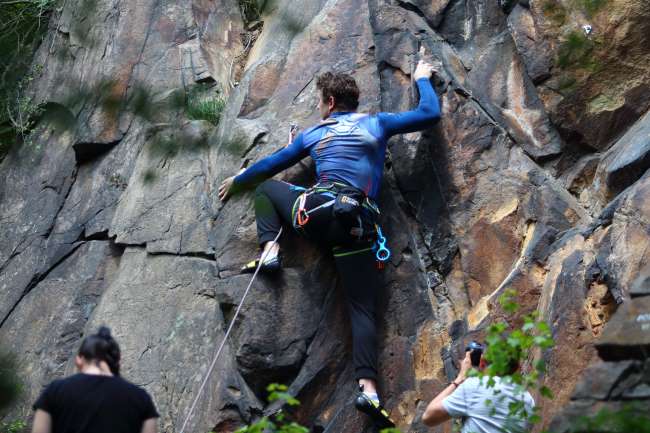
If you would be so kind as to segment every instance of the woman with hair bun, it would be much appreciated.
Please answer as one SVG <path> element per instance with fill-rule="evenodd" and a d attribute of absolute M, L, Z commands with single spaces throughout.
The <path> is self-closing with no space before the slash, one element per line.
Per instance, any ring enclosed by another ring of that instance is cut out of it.
<path fill-rule="evenodd" d="M 75 360 L 78 373 L 70 377 L 54 381 L 47 386 L 33 406 L 35 413 L 32 433 L 156 433 L 158 414 L 151 398 L 145 390 L 119 377 L 120 363 L 120 349 L 107 327 L 101 327 L 98 332 L 85 338 L 82 343 Z"/>

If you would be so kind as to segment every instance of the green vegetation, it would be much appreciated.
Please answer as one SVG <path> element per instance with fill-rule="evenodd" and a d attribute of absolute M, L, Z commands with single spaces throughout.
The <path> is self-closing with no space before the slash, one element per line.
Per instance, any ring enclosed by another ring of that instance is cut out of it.
<path fill-rule="evenodd" d="M 544 15 L 550 19 L 554 24 L 558 26 L 562 26 L 566 22 L 568 13 L 567 11 L 558 0 L 548 0 L 543 4 L 542 8 Z"/>
<path fill-rule="evenodd" d="M 575 0 L 578 6 L 585 12 L 588 17 L 592 17 L 594 15 L 604 7 L 608 2 L 608 0 Z"/>
<path fill-rule="evenodd" d="M 20 394 L 22 389 L 21 383 L 17 375 L 17 371 L 18 365 L 15 356 L 9 353 L 0 351 L 0 412 L 13 404 Z"/>
<path fill-rule="evenodd" d="M 27 432 L 27 425 L 23 420 L 19 420 L 9 423 L 0 422 L 0 433 L 22 433 Z"/>
<path fill-rule="evenodd" d="M 308 429 L 294 422 L 290 421 L 284 411 L 281 410 L 271 417 L 265 417 L 250 426 L 244 427 L 236 431 L 236 433 L 309 433 Z M 285 385 L 277 384 L 271 384 L 266 388 L 269 393 L 268 398 L 269 402 L 281 401 L 290 407 L 295 407 L 299 405 L 299 401 L 289 394 Z"/>
<path fill-rule="evenodd" d="M 558 85 L 558 90 L 563 91 L 569 91 L 574 89 L 577 83 L 577 78 L 566 75 L 562 75 L 564 76 L 561 76 Z"/>
<path fill-rule="evenodd" d="M 259 20 L 264 9 L 265 5 L 265 1 L 261 0 L 239 0 L 239 5 L 242 17 L 242 18 L 246 24 L 249 24 Z"/>
<path fill-rule="evenodd" d="M 225 107 L 226 102 L 217 86 L 212 87 L 202 84 L 197 84 L 188 91 L 186 97 L 186 113 L 189 118 L 195 120 L 205 120 L 216 126 L 219 122 L 222 112 Z"/>
<path fill-rule="evenodd" d="M 38 116 L 39 110 L 37 106 L 25 92 L 28 85 L 40 71 L 39 66 L 29 71 L 32 61 L 34 52 L 45 36 L 47 31 L 49 18 L 56 4 L 56 0 L 26 0 L 6 2 L 0 4 L 0 58 L 0 161 L 15 142 L 17 136 L 22 140 L 24 136 L 34 125 L 34 118 Z"/>
<path fill-rule="evenodd" d="M 647 413 L 647 405 L 642 402 L 640 404 L 628 403 L 621 410 L 615 411 L 604 409 L 600 410 L 597 414 L 592 417 L 580 417 L 571 428 L 571 433 L 650 433 L 650 417 Z"/>
<path fill-rule="evenodd" d="M 155 182 L 158 178 L 158 177 L 157 173 L 155 169 L 149 168 L 144 172 L 142 176 L 142 180 L 144 184 L 151 184 Z"/>
<path fill-rule="evenodd" d="M 135 83 L 126 98 L 122 95 L 121 86 L 115 80 L 107 79 L 91 85 L 82 85 L 72 91 L 59 103 L 49 103 L 35 108 L 26 98 L 19 106 L 21 113 L 29 115 L 21 128 L 11 126 L 10 142 L 16 143 L 16 131 L 25 134 L 23 139 L 20 135 L 18 143 L 29 143 L 30 139 L 27 135 L 38 122 L 45 120 L 55 134 L 60 134 L 66 131 L 74 131 L 85 119 L 81 116 L 74 116 L 82 107 L 96 107 L 108 119 L 116 119 L 123 115 L 131 114 L 141 119 L 147 130 L 147 149 L 149 155 L 162 161 L 173 157 L 183 151 L 193 152 L 203 149 L 207 146 L 207 134 L 188 133 L 187 120 L 205 120 L 215 127 L 219 124 L 226 102 L 217 85 L 195 84 L 186 89 L 165 90 L 153 88 L 145 83 Z M 150 183 L 156 180 L 155 168 L 152 168 L 145 173 L 145 182 Z M 110 184 L 123 189 L 125 183 L 124 179 L 109 178 Z M 7 145 L 0 153 L 0 161 L 9 147 Z M 201 129 L 200 125 L 189 129 Z M 29 78 L 26 85 L 33 79 Z"/>
<path fill-rule="evenodd" d="M 288 415 L 282 410 L 271 417 L 264 417 L 255 423 L 237 430 L 235 433 L 309 433 L 309 429 L 295 422 L 289 420 Z M 270 403 L 277 401 L 282 401 L 286 405 L 290 407 L 296 407 L 301 403 L 288 393 L 286 385 L 274 384 L 267 385 L 267 391 L 269 392 L 268 399 Z M 392 428 L 390 429 L 384 429 L 379 433 L 402 433 L 397 429 Z"/>
<path fill-rule="evenodd" d="M 487 347 L 485 354 L 488 365 L 483 372 L 473 371 L 473 375 L 487 378 L 487 387 L 493 387 L 496 383 L 494 377 L 503 377 L 517 385 L 522 394 L 526 391 L 539 391 L 542 396 L 550 399 L 554 398 L 551 391 L 541 383 L 541 378 L 547 369 L 542 358 L 534 362 L 529 372 L 518 371 L 510 375 L 510 368 L 513 364 L 522 365 L 535 350 L 545 351 L 554 345 L 549 326 L 544 321 L 540 321 L 537 312 L 523 316 L 523 324 L 519 329 L 514 329 L 504 320 L 492 324 L 488 327 L 486 339 Z M 541 419 L 538 413 L 539 404 L 532 413 L 527 413 L 523 399 L 510 404 L 509 410 L 512 421 L 525 420 L 531 423 L 538 423 Z M 506 313 L 513 316 L 518 312 L 520 306 L 513 300 L 516 294 L 513 290 L 508 290 L 500 297 L 499 302 Z"/>
<path fill-rule="evenodd" d="M 562 68 L 577 67 L 587 68 L 592 62 L 592 54 L 594 47 L 594 42 L 581 32 L 577 31 L 572 31 L 560 47 L 557 60 L 557 64 Z"/>
<path fill-rule="evenodd" d="M 556 66 L 564 72 L 559 76 L 558 91 L 563 92 L 572 92 L 578 83 L 584 79 L 586 75 L 590 75 L 599 71 L 602 65 L 598 58 L 598 51 L 603 41 L 598 35 L 587 34 L 581 29 L 575 29 L 575 25 L 567 26 L 574 29 L 562 38 L 559 45 L 555 62 Z M 577 12 L 583 12 L 587 17 L 591 17 L 599 11 L 607 4 L 609 0 L 572 0 L 564 4 L 558 0 L 546 0 L 543 6 L 543 11 L 546 17 L 559 27 L 564 26 L 567 22 L 569 16 Z"/>
<path fill-rule="evenodd" d="M 539 320 L 538 313 L 533 313 L 522 317 L 523 323 L 520 328 L 514 329 L 504 320 L 488 326 L 486 338 L 487 348 L 485 354 L 489 364 L 483 372 L 472 370 L 469 375 L 486 378 L 487 387 L 492 387 L 496 385 L 495 377 L 500 377 L 515 383 L 522 394 L 526 391 L 539 391 L 543 397 L 553 399 L 552 393 L 541 381 L 546 369 L 543 359 L 535 361 L 529 371 L 510 374 L 510 366 L 514 363 L 521 365 L 527 361 L 532 353 L 549 349 L 554 345 L 549 326 L 543 321 Z M 308 429 L 293 422 L 289 422 L 285 413 L 281 411 L 271 418 L 264 417 L 256 423 L 240 429 L 235 433 L 307 433 Z M 527 413 L 523 400 L 511 403 L 509 407 L 512 424 L 506 427 L 513 432 L 518 432 L 517 421 L 523 419 L 530 423 L 538 423 L 541 419 L 538 411 L 540 407 L 539 403 L 532 413 Z M 281 400 L 291 407 L 299 405 L 299 401 L 287 393 L 287 386 L 272 384 L 267 387 L 270 402 Z M 504 312 L 513 317 L 521 307 L 514 301 L 516 292 L 509 290 L 499 300 Z M 384 429 L 380 433 L 400 433 L 399 429 Z"/>
<path fill-rule="evenodd" d="M 0 162 L 12 146 L 32 143 L 29 133 L 43 120 L 52 126 L 52 132 L 59 134 L 66 131 L 73 131 L 86 119 L 78 113 L 85 107 L 95 107 L 108 119 L 116 119 L 128 112 L 144 120 L 152 139 L 146 141 L 151 156 L 165 158 L 172 157 L 182 150 L 196 150 L 205 146 L 205 139 L 199 138 L 195 144 L 193 136 L 182 135 L 183 126 L 188 118 L 205 120 L 217 126 L 226 102 L 216 87 L 199 84 L 182 90 L 155 89 L 148 83 L 133 83 L 125 99 L 123 84 L 108 78 L 91 83 L 81 82 L 79 87 L 70 90 L 69 95 L 56 103 L 33 101 L 28 90 L 35 80 L 39 79 L 43 69 L 40 65 L 31 66 L 35 50 L 44 39 L 48 26 L 48 20 L 58 1 L 64 4 L 65 0 L 13 0 L 6 3 L 0 3 L 0 21 L 3 27 L 0 44 Z M 75 41 L 87 47 L 92 46 L 93 32 L 91 15 L 97 10 L 96 1 L 82 0 L 72 12 L 72 26 L 67 32 L 75 37 Z M 66 47 L 58 47 L 55 55 L 67 56 Z M 257 2 L 247 1 L 244 6 L 249 12 Z M 111 178 L 111 184 L 122 186 L 124 182 Z M 184 112 L 186 116 L 178 116 L 179 112 Z M 156 176 L 148 175 L 150 181 Z"/>
<path fill-rule="evenodd" d="M 607 4 L 609 0 L 571 0 L 566 7 L 560 0 L 546 0 L 542 6 L 543 13 L 556 25 L 561 26 L 565 24 L 572 11 L 582 11 L 589 19 L 597 13 Z"/>

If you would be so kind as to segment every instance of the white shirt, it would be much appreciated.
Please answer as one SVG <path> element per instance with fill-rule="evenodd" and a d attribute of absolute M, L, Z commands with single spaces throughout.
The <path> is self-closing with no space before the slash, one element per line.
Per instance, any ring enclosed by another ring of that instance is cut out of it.
<path fill-rule="evenodd" d="M 442 405 L 451 417 L 464 417 L 461 433 L 484 433 L 525 432 L 529 431 L 529 426 L 525 419 L 513 419 L 510 415 L 509 404 L 518 401 L 523 401 L 527 416 L 532 416 L 535 403 L 530 393 L 519 386 L 499 377 L 494 377 L 495 384 L 492 388 L 487 386 L 488 378 L 471 377 L 467 379 L 451 394 L 442 400 Z"/>

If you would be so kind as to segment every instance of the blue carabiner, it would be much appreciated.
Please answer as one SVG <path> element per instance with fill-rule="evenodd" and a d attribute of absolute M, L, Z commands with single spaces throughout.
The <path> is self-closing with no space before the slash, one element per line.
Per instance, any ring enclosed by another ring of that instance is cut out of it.
<path fill-rule="evenodd" d="M 381 262 L 386 262 L 390 258 L 391 254 L 390 250 L 386 246 L 386 238 L 384 237 L 380 227 L 377 225 L 377 236 L 378 234 L 377 243 L 376 259 Z"/>

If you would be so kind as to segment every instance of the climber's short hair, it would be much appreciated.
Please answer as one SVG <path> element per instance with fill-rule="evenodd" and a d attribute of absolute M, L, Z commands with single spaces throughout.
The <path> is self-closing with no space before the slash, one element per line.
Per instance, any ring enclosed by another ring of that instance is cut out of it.
<path fill-rule="evenodd" d="M 331 96 L 334 98 L 337 108 L 347 111 L 355 111 L 359 104 L 359 89 L 355 80 L 351 75 L 340 73 L 326 72 L 318 76 L 316 85 L 321 94 L 324 102 Z"/>

